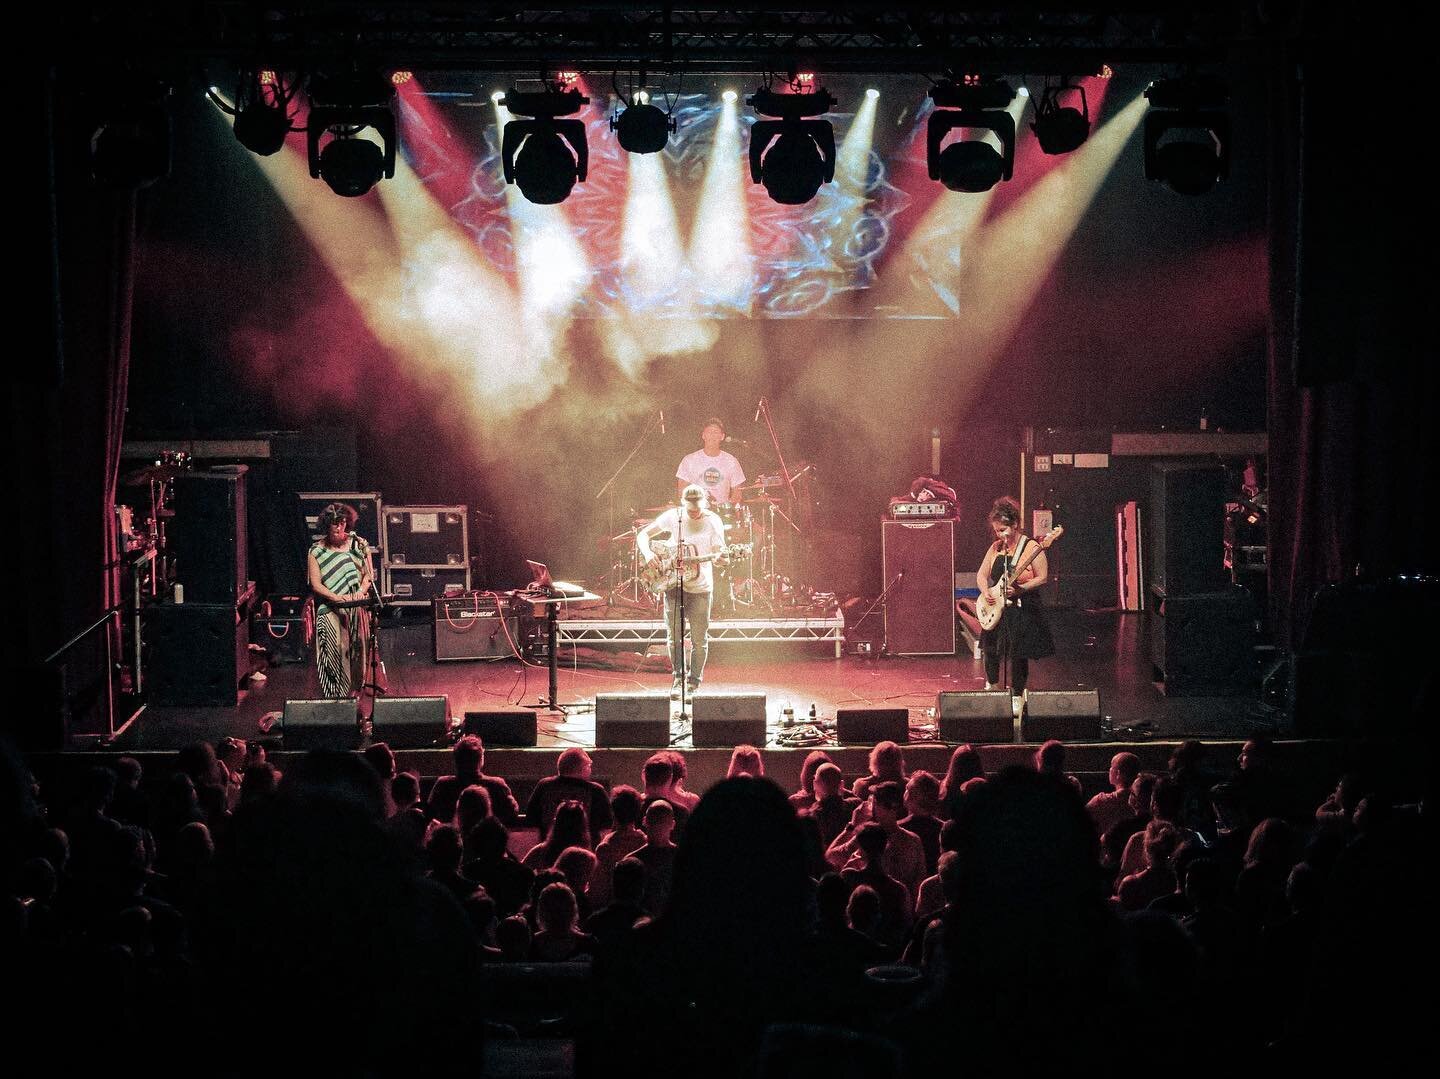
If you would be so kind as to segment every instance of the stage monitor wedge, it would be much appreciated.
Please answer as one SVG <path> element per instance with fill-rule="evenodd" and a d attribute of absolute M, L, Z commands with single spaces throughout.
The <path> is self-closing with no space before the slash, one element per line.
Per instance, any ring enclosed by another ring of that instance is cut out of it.
<path fill-rule="evenodd" d="M 730 747 L 747 744 L 759 747 L 764 745 L 766 740 L 766 697 L 764 693 L 728 694 L 701 693 L 695 696 L 691 703 L 693 718 L 693 744 L 697 747 Z"/>
<path fill-rule="evenodd" d="M 940 692 L 937 696 L 936 715 L 940 741 L 953 744 L 970 743 L 1005 743 L 1015 741 L 1015 722 L 1011 695 L 1008 690 L 982 691 L 965 692 L 951 691 Z"/>
<path fill-rule="evenodd" d="M 667 747 L 670 743 L 671 700 L 666 693 L 637 693 L 597 694 L 595 703 L 596 745 L 600 747 Z"/>
<path fill-rule="evenodd" d="M 537 746 L 538 732 L 538 718 L 535 710 L 526 708 L 493 708 L 465 712 L 463 722 L 463 734 L 480 736 L 485 746 L 532 747 Z"/>
<path fill-rule="evenodd" d="M 909 739 L 909 713 L 907 708 L 887 708 L 872 707 L 862 708 L 838 709 L 836 715 L 837 740 L 843 744 L 872 744 L 884 741 L 907 743 Z"/>
<path fill-rule="evenodd" d="M 1065 742 L 1092 742 L 1102 740 L 1101 708 L 1098 688 L 1083 687 L 1069 690 L 1045 691 L 1029 690 L 1026 694 L 1026 702 L 1021 724 L 1022 741 L 1032 743 L 1040 743 L 1053 739 Z"/>
<path fill-rule="evenodd" d="M 283 749 L 288 752 L 316 750 L 339 751 L 354 751 L 360 749 L 360 733 L 356 700 L 349 698 L 336 699 L 286 700 L 282 720 Z"/>
<path fill-rule="evenodd" d="M 443 748 L 448 744 L 449 704 L 447 696 L 427 696 L 423 697 L 376 697 L 371 717 L 372 726 L 371 741 L 384 741 L 393 748 L 406 749 Z"/>

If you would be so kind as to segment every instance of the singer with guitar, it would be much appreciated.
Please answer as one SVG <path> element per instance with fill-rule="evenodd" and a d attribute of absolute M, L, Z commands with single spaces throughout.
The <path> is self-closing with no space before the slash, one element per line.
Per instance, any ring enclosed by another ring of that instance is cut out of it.
<path fill-rule="evenodd" d="M 680 507 L 667 510 L 637 533 L 636 544 L 648 570 L 664 569 L 667 560 L 675 562 L 673 574 L 668 572 L 663 584 L 667 637 L 673 673 L 672 697 L 679 697 L 683 686 L 693 693 L 701 683 L 708 652 L 708 633 L 714 586 L 713 565 L 724 562 L 728 555 L 723 524 L 720 517 L 706 508 L 706 490 L 693 483 L 683 488 Z M 669 531 L 671 538 L 666 550 L 657 552 L 651 540 L 661 531 Z M 687 669 L 683 649 L 682 618 L 692 640 L 690 663 Z"/>
<path fill-rule="evenodd" d="M 1044 549 L 1057 539 L 1061 530 L 1052 531 L 1040 545 L 1020 531 L 1020 507 L 1016 500 L 1005 495 L 993 503 L 988 519 L 995 537 L 976 575 L 981 594 L 976 603 L 977 616 L 985 627 L 981 639 L 986 679 L 985 690 L 999 689 L 1002 679 L 1002 661 L 1009 665 L 1010 690 L 1017 710 L 1028 680 L 1030 660 L 1051 656 L 1055 650 L 1038 589 L 1046 582 L 1048 570 Z"/>
<path fill-rule="evenodd" d="M 328 505 L 318 518 L 323 535 L 308 551 L 308 582 L 315 600 L 315 649 L 321 696 L 335 699 L 358 696 L 365 683 L 370 612 L 368 606 L 375 577 L 370 545 L 361 537 L 350 532 L 359 516 L 353 507 L 339 502 Z"/>

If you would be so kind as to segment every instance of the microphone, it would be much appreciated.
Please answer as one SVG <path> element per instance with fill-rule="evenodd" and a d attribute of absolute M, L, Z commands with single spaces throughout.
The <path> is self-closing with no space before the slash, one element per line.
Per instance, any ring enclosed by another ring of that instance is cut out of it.
<path fill-rule="evenodd" d="M 731 444 L 743 446 L 748 446 L 748 441 L 732 436 L 725 436 L 722 440 L 722 444 Z"/>
<path fill-rule="evenodd" d="M 757 407 L 754 418 L 752 422 L 757 423 L 759 422 L 762 409 L 763 408 L 764 400 L 763 395 L 757 403 Z"/>
<path fill-rule="evenodd" d="M 659 412 L 659 425 L 660 433 L 662 436 L 666 434 L 664 414 L 662 408 Z"/>

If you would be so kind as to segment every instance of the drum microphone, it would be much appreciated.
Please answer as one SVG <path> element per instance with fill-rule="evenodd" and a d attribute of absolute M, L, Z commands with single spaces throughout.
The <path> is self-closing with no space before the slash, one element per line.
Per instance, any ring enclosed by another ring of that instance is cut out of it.
<path fill-rule="evenodd" d="M 661 436 L 666 434 L 663 408 L 659 412 L 659 428 Z"/>

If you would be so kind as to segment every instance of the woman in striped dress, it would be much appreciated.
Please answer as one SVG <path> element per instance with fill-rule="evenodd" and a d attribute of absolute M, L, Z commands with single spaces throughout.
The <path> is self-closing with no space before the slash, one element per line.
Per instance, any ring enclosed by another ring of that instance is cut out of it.
<path fill-rule="evenodd" d="M 374 576 L 369 544 L 361 537 L 350 532 L 359 516 L 351 506 L 334 502 L 322 512 L 319 522 L 324 532 L 322 539 L 311 547 L 308 558 L 308 582 L 316 600 L 315 647 L 321 694 L 328 698 L 358 697 L 365 681 L 369 610 L 359 604 L 371 589 Z"/>

